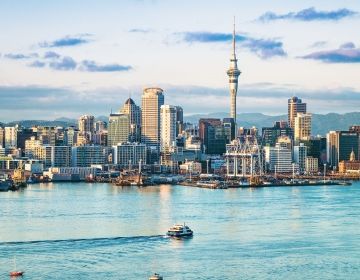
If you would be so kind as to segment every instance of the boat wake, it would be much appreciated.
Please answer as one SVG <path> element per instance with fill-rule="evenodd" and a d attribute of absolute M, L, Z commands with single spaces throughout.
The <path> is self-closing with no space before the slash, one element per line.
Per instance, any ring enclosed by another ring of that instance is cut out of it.
<path fill-rule="evenodd" d="M 165 237 L 167 238 L 167 236 L 161 235 L 153 235 L 149 236 L 141 236 L 119 237 L 110 237 L 88 238 L 70 239 L 40 240 L 20 241 L 0 242 L 0 247 L 3 246 L 17 245 L 38 244 L 43 244 L 66 243 L 104 243 L 108 242 L 113 243 L 111 242 L 125 243 L 140 242 L 155 241 Z"/>

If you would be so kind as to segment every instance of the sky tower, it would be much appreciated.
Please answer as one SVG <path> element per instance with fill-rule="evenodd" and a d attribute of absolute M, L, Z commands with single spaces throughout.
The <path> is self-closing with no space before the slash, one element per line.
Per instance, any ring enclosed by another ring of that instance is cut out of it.
<path fill-rule="evenodd" d="M 234 19 L 233 35 L 232 46 L 232 54 L 230 60 L 230 66 L 228 72 L 227 70 L 227 74 L 229 77 L 230 97 L 231 101 L 230 112 L 230 117 L 234 119 L 235 125 L 236 127 L 236 100 L 238 84 L 238 77 L 241 73 L 237 66 L 237 60 L 235 50 L 235 39 L 236 41 L 235 34 L 235 17 Z"/>

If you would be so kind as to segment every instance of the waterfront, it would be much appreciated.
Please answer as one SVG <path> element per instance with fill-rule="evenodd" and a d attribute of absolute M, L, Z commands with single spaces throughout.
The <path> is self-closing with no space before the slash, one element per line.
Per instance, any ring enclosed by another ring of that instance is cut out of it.
<path fill-rule="evenodd" d="M 351 186 L 275 187 L 269 188 L 215 190 L 165 185 L 142 188 L 132 187 L 117 187 L 106 184 L 66 183 L 55 183 L 32 185 L 20 192 L 0 193 L 0 278 L 5 280 L 12 265 L 12 260 L 15 255 L 19 269 L 25 270 L 25 279 L 146 279 L 154 272 L 159 272 L 167 279 L 358 279 L 360 275 L 360 224 L 358 220 L 360 213 L 360 183 L 356 182 Z M 184 241 L 170 239 L 162 236 L 173 223 L 186 221 L 194 231 L 194 238 Z"/>

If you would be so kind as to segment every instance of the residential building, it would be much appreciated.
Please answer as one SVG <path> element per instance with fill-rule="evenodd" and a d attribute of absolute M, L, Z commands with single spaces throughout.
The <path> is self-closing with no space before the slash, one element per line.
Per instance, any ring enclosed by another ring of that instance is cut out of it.
<path fill-rule="evenodd" d="M 118 165 L 122 167 L 126 167 L 130 164 L 131 165 L 136 165 L 140 163 L 141 160 L 141 164 L 145 164 L 146 162 L 147 152 L 146 145 L 141 143 L 121 143 L 112 147 L 113 151 L 113 163 Z"/>
<path fill-rule="evenodd" d="M 72 150 L 72 162 L 71 166 L 74 167 L 90 167 L 91 165 L 95 165 L 97 164 L 102 165 L 107 163 L 108 156 L 110 153 L 110 149 L 111 148 L 98 145 L 83 145 L 85 146 L 80 146 L 72 147 L 71 152 Z"/>

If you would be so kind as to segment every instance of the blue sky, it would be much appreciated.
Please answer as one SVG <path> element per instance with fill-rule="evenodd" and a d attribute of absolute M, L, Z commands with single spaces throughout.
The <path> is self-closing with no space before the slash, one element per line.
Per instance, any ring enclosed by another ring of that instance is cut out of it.
<path fill-rule="evenodd" d="M 0 48 L 0 121 L 27 119 L 52 119 L 65 116 L 75 118 L 82 114 L 106 115 L 112 110 L 117 110 L 130 94 L 136 102 L 140 102 L 142 87 L 159 85 L 165 90 L 165 103 L 183 106 L 185 114 L 229 111 L 229 98 L 226 73 L 229 63 L 233 17 L 236 16 L 238 65 L 242 73 L 239 80 L 238 101 L 238 112 L 260 112 L 270 114 L 286 113 L 287 96 L 300 95 L 308 104 L 309 110 L 315 113 L 358 111 L 360 103 L 360 81 L 359 77 L 360 57 L 360 1 L 267 1 L 263 0 L 245 1 L 156 1 L 136 0 L 68 1 L 2 0 L 0 6 L 1 43 Z"/>

